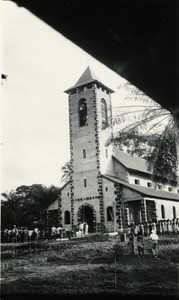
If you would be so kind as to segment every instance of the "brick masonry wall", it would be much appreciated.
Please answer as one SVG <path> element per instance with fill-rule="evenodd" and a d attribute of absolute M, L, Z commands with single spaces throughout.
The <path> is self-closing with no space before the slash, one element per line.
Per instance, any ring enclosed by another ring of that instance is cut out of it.
<path fill-rule="evenodd" d="M 71 201 L 70 188 L 70 184 L 68 184 L 62 189 L 61 194 L 61 222 L 63 226 L 65 225 L 64 222 L 64 214 L 67 209 L 70 213 L 70 218 L 71 216 Z"/>
<path fill-rule="evenodd" d="M 114 170 L 115 176 L 119 178 L 128 182 L 129 180 L 129 174 L 125 167 L 117 161 L 115 160 L 117 159 L 113 159 L 114 165 Z"/>
<path fill-rule="evenodd" d="M 111 102 L 110 95 L 95 84 L 91 87 L 78 90 L 69 95 L 69 112 L 70 134 L 70 142 L 71 164 L 73 171 L 71 177 L 70 187 L 71 199 L 71 214 L 72 226 L 77 223 L 77 215 L 80 205 L 86 201 L 90 201 L 92 204 L 96 213 L 96 228 L 101 231 L 101 228 L 104 227 L 104 206 L 102 184 L 101 175 L 101 171 L 106 169 L 109 164 L 110 166 L 110 160 L 112 152 L 112 145 L 106 146 L 107 141 L 111 138 L 112 134 Z M 79 124 L 79 99 L 86 99 L 87 107 L 87 125 L 80 127 Z M 101 103 L 101 98 L 106 99 L 108 115 L 108 127 L 102 130 Z M 83 157 L 83 148 L 86 152 L 86 158 Z M 106 149 L 108 153 L 106 154 Z"/>
<path fill-rule="evenodd" d="M 104 178 L 103 179 L 103 193 L 104 201 L 105 221 L 105 226 L 109 232 L 114 230 L 114 227 L 117 231 L 121 231 L 123 228 L 123 223 L 125 219 L 125 215 L 123 212 L 125 208 L 124 205 L 122 197 L 122 187 L 121 185 L 110 181 Z M 113 222 L 111 221 L 107 221 L 107 208 L 108 206 L 112 206 L 113 207 L 114 215 L 115 220 Z M 106 189 L 107 187 L 107 191 Z"/>
<path fill-rule="evenodd" d="M 143 199 L 141 195 L 142 194 L 140 194 L 136 192 L 131 190 L 131 189 L 124 187 L 123 186 L 122 193 L 122 197 L 124 200 L 125 201 L 140 200 L 142 200 Z"/>
<path fill-rule="evenodd" d="M 122 190 L 122 198 L 124 202 L 123 211 L 124 217 L 123 222 L 123 226 L 127 226 L 132 222 L 130 221 L 135 221 L 137 224 L 138 222 L 146 220 L 145 207 L 145 205 L 143 201 L 143 197 L 140 194 L 125 187 L 123 187 Z"/>
<path fill-rule="evenodd" d="M 105 228 L 106 228 L 108 232 L 110 232 L 114 231 L 115 227 L 117 227 L 117 221 L 115 224 L 115 221 L 107 221 L 107 207 L 111 206 L 112 208 L 113 206 L 114 216 L 115 217 L 117 216 L 115 215 L 116 209 L 116 202 L 115 197 L 116 199 L 116 193 L 115 195 L 116 188 L 114 187 L 114 183 L 104 178 L 102 179 L 103 187 L 103 191 L 104 209 L 104 220 Z"/>
<path fill-rule="evenodd" d="M 97 178 L 99 169 L 97 167 L 97 159 L 96 155 L 97 151 L 97 139 L 95 136 L 95 131 L 94 108 L 94 88 L 91 88 L 84 91 L 78 92 L 70 96 L 70 111 L 71 119 L 70 117 L 71 129 L 70 133 L 71 149 L 71 159 L 73 164 L 72 185 L 72 196 L 74 199 L 78 198 L 82 198 L 90 196 L 98 196 L 98 187 Z M 79 99 L 85 98 L 87 102 L 87 108 L 88 124 L 87 126 L 79 127 Z M 83 149 L 87 150 L 86 151 L 86 158 L 83 158 Z M 84 185 L 84 179 L 86 179 L 86 188 Z"/>

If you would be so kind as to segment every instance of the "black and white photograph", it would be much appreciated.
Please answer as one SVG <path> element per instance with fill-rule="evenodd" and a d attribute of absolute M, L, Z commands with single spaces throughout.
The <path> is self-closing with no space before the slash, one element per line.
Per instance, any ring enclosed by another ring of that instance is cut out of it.
<path fill-rule="evenodd" d="M 146 299 L 177 299 L 179 294 L 179 163 L 179 23 L 179 1 L 174 0 L 12 0 L 0 2 L 1 55 L 0 59 L 1 79 L 1 228 L 1 299 L 33 299 L 34 295 L 41 299 L 84 297 L 102 299 Z"/>

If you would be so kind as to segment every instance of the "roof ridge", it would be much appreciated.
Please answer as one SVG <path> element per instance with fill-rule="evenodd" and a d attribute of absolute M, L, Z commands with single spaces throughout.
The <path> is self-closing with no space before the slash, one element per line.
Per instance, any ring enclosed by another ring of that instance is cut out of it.
<path fill-rule="evenodd" d="M 132 170 L 134 170 L 150 174 L 152 173 L 148 170 L 148 164 L 147 160 L 138 156 L 136 156 L 132 155 L 120 150 L 116 149 L 113 155 L 114 158 L 119 162 L 125 166 L 125 168 Z"/>
<path fill-rule="evenodd" d="M 114 153 L 117 152 L 119 152 L 125 154 L 126 156 L 130 156 L 132 158 L 137 158 L 138 160 L 138 158 L 146 162 L 148 161 L 146 159 L 134 154 L 135 155 L 129 154 L 131 153 L 126 153 L 125 151 L 117 149 L 115 149 Z M 115 158 L 115 155 L 114 156 Z"/>

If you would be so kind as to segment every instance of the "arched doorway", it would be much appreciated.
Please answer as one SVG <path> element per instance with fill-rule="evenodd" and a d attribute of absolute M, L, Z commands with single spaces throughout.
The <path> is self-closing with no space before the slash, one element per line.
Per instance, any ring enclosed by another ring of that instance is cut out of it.
<path fill-rule="evenodd" d="M 87 222 L 87 223 L 89 227 L 88 231 L 90 232 L 94 232 L 95 230 L 95 228 L 94 228 L 96 224 L 95 223 L 95 213 L 93 207 L 87 204 L 83 204 L 85 205 L 80 206 L 78 212 L 78 222 Z"/>

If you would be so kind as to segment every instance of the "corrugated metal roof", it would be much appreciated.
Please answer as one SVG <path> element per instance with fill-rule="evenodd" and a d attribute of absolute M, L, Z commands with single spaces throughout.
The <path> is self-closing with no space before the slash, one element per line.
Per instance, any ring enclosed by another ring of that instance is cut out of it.
<path fill-rule="evenodd" d="M 147 162 L 146 160 L 136 156 L 128 154 L 123 151 L 119 150 L 115 150 L 113 157 L 114 157 L 128 169 L 142 172 L 150 174 L 152 173 L 148 171 Z"/>
<path fill-rule="evenodd" d="M 152 188 L 145 187 L 138 185 L 128 183 L 125 181 L 119 179 L 115 177 L 107 175 L 103 175 L 103 177 L 110 180 L 111 181 L 121 184 L 126 187 L 127 187 L 137 192 L 138 192 L 144 196 L 145 196 L 162 199 L 171 200 L 175 200 L 179 201 L 179 194 L 165 191 L 160 190 L 156 190 Z"/>

